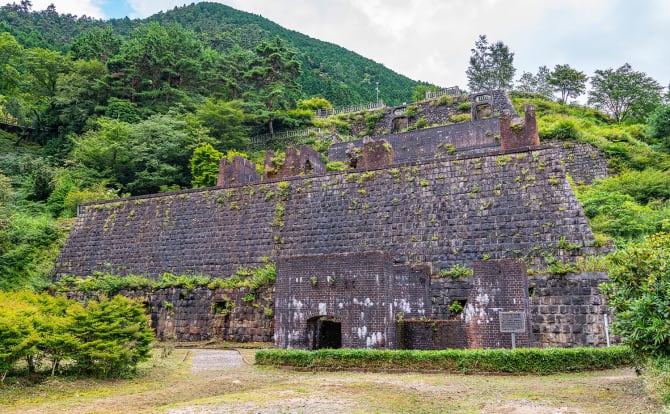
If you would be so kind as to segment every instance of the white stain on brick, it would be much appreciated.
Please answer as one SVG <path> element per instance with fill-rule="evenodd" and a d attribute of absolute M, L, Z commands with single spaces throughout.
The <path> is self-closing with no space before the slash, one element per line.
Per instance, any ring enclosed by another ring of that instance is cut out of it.
<path fill-rule="evenodd" d="M 325 303 L 319 303 L 318 306 L 319 311 L 320 315 L 326 315 L 327 313 L 327 304 Z"/>
<path fill-rule="evenodd" d="M 366 340 L 366 347 L 371 348 L 380 345 L 383 341 L 384 337 L 382 333 L 380 332 L 373 332 Z"/>
<path fill-rule="evenodd" d="M 366 326 L 362 326 L 357 329 L 357 334 L 359 339 L 363 339 L 366 337 L 367 333 L 367 328 Z"/>

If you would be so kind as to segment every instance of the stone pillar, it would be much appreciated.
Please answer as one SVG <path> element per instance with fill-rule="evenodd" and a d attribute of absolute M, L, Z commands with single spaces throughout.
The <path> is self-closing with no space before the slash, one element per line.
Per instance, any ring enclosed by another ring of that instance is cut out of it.
<path fill-rule="evenodd" d="M 219 163 L 219 171 L 217 181 L 217 186 L 222 186 L 236 184 L 256 183 L 260 181 L 260 175 L 256 172 L 254 163 L 240 156 L 234 156 L 230 163 L 226 157 L 222 158 Z"/>
<path fill-rule="evenodd" d="M 385 140 L 381 140 L 364 143 L 360 151 L 356 165 L 356 169 L 360 170 L 364 169 L 381 168 L 392 165 L 393 161 L 394 151 L 391 145 Z"/>
<path fill-rule="evenodd" d="M 537 146 L 540 144 L 535 109 L 533 105 L 527 105 L 525 108 L 525 122 L 517 118 L 513 120 L 508 110 L 504 110 L 500 116 L 500 137 L 501 149 L 505 150 Z"/>
<path fill-rule="evenodd" d="M 473 288 L 470 293 L 464 311 L 465 327 L 469 348 L 511 348 L 511 333 L 500 333 L 500 312 L 522 312 L 525 323 L 525 333 L 515 333 L 516 347 L 527 347 L 531 346 L 530 334 L 531 330 L 529 306 L 527 270 L 524 263 L 518 260 L 510 259 L 499 260 L 475 261 L 474 266 Z"/>

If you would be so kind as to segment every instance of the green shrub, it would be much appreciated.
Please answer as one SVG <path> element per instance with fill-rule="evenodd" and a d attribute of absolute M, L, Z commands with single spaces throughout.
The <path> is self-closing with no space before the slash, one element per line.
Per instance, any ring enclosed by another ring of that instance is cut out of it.
<path fill-rule="evenodd" d="M 629 346 L 637 356 L 670 356 L 670 318 L 668 304 L 670 300 L 670 233 L 661 233 L 645 238 L 643 242 L 632 244 L 610 255 L 610 270 L 609 275 L 611 282 L 602 285 L 601 290 L 607 297 L 609 306 L 613 309 L 615 316 L 612 327 L 615 333 L 621 335 L 623 343 Z"/>
<path fill-rule="evenodd" d="M 471 122 L 471 114 L 467 113 L 462 113 L 464 114 L 454 114 L 450 116 L 451 121 L 455 123 Z"/>
<path fill-rule="evenodd" d="M 414 127 L 417 129 L 422 129 L 427 127 L 428 126 L 428 122 L 426 118 L 427 117 L 422 116 L 415 122 Z"/>
<path fill-rule="evenodd" d="M 153 339 L 153 332 L 149 326 L 148 318 L 141 304 L 120 295 L 108 300 L 94 301 L 88 302 L 85 308 L 77 309 L 73 312 L 73 318 L 72 335 L 80 342 L 72 357 L 76 361 L 78 368 L 84 372 L 105 377 L 122 375 L 133 371 L 138 363 L 148 359 L 150 350 L 149 346 Z"/>
<path fill-rule="evenodd" d="M 540 130 L 540 138 L 544 140 L 552 139 L 557 140 L 573 140 L 577 141 L 580 137 L 579 129 L 575 121 L 568 119 L 564 119 L 555 124 L 551 129 L 545 130 Z"/>
<path fill-rule="evenodd" d="M 137 363 L 147 359 L 149 354 L 149 345 L 153 339 L 153 334 L 141 303 L 121 296 L 109 300 L 91 301 L 85 306 L 64 297 L 54 297 L 45 293 L 40 295 L 26 291 L 12 293 L 0 292 L 0 380 L 4 378 L 20 357 L 28 362 L 28 373 L 34 372 L 46 362 L 50 363 L 50 373 L 54 375 L 61 361 L 69 361 L 68 368 L 79 372 L 104 377 L 124 375 L 134 371 Z"/>
<path fill-rule="evenodd" d="M 462 277 L 468 277 L 474 275 L 474 270 L 464 265 L 460 264 L 456 264 L 447 269 L 441 269 L 439 273 L 441 277 L 451 277 L 452 279 L 456 279 Z"/>
<path fill-rule="evenodd" d="M 416 116 L 417 115 L 418 107 L 415 105 L 411 105 L 406 107 L 405 114 L 408 118 L 412 118 Z"/>
<path fill-rule="evenodd" d="M 347 167 L 345 163 L 340 161 L 334 161 L 332 162 L 327 162 L 326 167 L 327 171 L 342 171 L 347 169 Z"/>
<path fill-rule="evenodd" d="M 462 113 L 469 113 L 471 109 L 472 105 L 472 103 L 468 101 L 460 103 L 457 107 L 458 111 Z"/>
<path fill-rule="evenodd" d="M 288 366 L 301 368 L 337 370 L 342 369 L 397 369 L 413 371 L 436 370 L 466 373 L 506 373 L 523 374 L 527 373 L 542 374 L 561 372 L 570 372 L 627 366 L 632 363 L 632 357 L 629 349 L 625 347 L 612 347 L 610 348 L 530 348 L 511 350 L 507 349 L 445 350 L 435 351 L 348 349 L 326 349 L 314 351 L 292 350 L 262 350 L 257 353 L 255 360 L 257 365 Z"/>
<path fill-rule="evenodd" d="M 661 171 L 651 168 L 642 171 L 636 171 L 634 170 L 622 172 L 620 175 L 608 178 L 595 183 L 594 187 L 605 191 L 616 192 L 629 195 L 642 204 L 646 204 L 654 199 L 662 200 L 666 200 L 670 199 L 670 171 Z"/>
<path fill-rule="evenodd" d="M 662 221 L 662 216 L 650 207 L 638 204 L 630 195 L 593 189 L 577 195 L 589 220 L 593 231 L 604 233 L 612 237 L 617 237 L 629 239 L 636 239 L 646 234 L 650 234 L 658 230 Z"/>
<path fill-rule="evenodd" d="M 455 103 L 457 98 L 452 96 L 446 95 L 441 96 L 437 101 L 437 105 L 440 106 L 453 106 Z"/>
<path fill-rule="evenodd" d="M 653 400 L 666 405 L 670 405 L 670 356 L 659 357 L 649 358 L 645 363 L 643 369 L 643 380 L 646 392 Z"/>

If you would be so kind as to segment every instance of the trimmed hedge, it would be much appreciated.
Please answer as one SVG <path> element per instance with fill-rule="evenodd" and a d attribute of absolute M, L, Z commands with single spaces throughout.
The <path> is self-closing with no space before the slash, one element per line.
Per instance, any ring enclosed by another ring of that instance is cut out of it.
<path fill-rule="evenodd" d="M 465 373 L 524 373 L 543 374 L 606 369 L 632 365 L 634 359 L 628 347 L 611 347 L 609 348 L 522 348 L 514 350 L 506 349 L 484 349 L 462 350 L 454 349 L 434 351 L 401 350 L 339 349 L 326 349 L 314 351 L 294 350 L 261 350 L 256 355 L 256 364 L 262 365 L 331 370 L 346 369 L 401 370 L 413 371 L 436 370 Z"/>

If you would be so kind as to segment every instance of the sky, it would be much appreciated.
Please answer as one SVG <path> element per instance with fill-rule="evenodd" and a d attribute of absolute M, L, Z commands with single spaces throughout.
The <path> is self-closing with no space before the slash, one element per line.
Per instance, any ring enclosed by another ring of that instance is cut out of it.
<path fill-rule="evenodd" d="M 457 85 L 467 89 L 466 71 L 474 42 L 484 33 L 490 42 L 503 41 L 514 54 L 515 80 L 524 72 L 536 73 L 539 66 L 553 67 L 558 64 L 567 64 L 591 77 L 596 69 L 617 68 L 628 62 L 637 71 L 643 71 L 667 88 L 670 78 L 670 0 L 567 0 L 553 1 L 531 0 L 217 0 L 234 8 L 263 16 L 285 27 L 324 41 L 331 42 L 358 53 L 412 79 L 425 81 L 444 87 Z M 58 12 L 90 16 L 104 19 L 121 17 L 142 18 L 193 2 L 181 0 L 32 0 L 33 10 L 42 10 L 53 2 Z"/>

